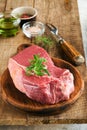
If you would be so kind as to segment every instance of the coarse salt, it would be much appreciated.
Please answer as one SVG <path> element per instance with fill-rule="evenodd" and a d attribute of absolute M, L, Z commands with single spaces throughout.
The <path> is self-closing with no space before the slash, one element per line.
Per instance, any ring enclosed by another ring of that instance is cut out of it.
<path fill-rule="evenodd" d="M 32 33 L 37 33 L 41 31 L 41 29 L 37 26 L 34 26 L 26 28 L 26 30 Z"/>

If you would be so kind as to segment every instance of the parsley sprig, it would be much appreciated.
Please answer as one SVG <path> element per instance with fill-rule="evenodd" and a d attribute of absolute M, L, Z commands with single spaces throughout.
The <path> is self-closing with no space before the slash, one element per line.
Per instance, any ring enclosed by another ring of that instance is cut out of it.
<path fill-rule="evenodd" d="M 41 76 L 46 75 L 44 74 L 50 75 L 45 64 L 44 64 L 46 61 L 46 59 L 42 57 L 41 57 L 38 55 L 34 55 L 34 57 L 31 61 L 30 59 L 30 66 L 26 67 L 26 73 L 28 76 L 33 75 Z"/>
<path fill-rule="evenodd" d="M 42 36 L 37 36 L 39 37 L 36 37 L 35 41 L 36 43 L 43 42 L 45 45 L 50 44 L 48 45 L 52 44 L 52 41 L 50 37 L 43 36 L 42 38 Z"/>

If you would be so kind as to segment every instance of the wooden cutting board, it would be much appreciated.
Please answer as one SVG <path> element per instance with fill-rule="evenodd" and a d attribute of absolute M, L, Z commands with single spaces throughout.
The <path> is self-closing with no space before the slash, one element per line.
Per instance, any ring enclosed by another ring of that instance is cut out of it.
<path fill-rule="evenodd" d="M 14 85 L 14 84 L 10 76 L 9 70 L 7 69 L 6 69 L 1 78 L 2 95 L 3 100 L 9 103 L 18 108 L 25 110 L 25 111 L 44 113 L 56 112 L 56 111 L 60 113 L 66 109 L 74 103 L 81 95 L 84 88 L 84 83 L 79 72 L 74 66 L 67 62 L 63 60 L 56 58 L 53 57 L 52 59 L 55 65 L 58 67 L 69 69 L 73 74 L 74 76 L 74 84 L 75 89 L 73 93 L 71 95 L 69 100 L 67 101 L 60 102 L 56 104 L 50 105 L 41 104 L 41 103 L 34 101 L 30 99 L 24 94 L 22 93 L 18 90 L 16 88 Z M 23 44 L 17 48 L 18 52 L 29 46 L 28 44 Z"/>

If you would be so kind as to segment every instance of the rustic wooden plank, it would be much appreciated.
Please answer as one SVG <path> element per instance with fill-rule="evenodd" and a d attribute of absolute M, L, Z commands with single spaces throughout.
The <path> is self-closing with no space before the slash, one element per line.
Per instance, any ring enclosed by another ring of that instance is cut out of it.
<path fill-rule="evenodd" d="M 51 1 L 52 0 L 47 1 L 43 0 L 43 5 L 39 4 L 41 3 L 41 0 L 38 1 L 40 2 L 35 1 L 35 8 L 39 9 L 38 10 L 38 15 L 37 19 L 40 21 L 45 22 L 43 21 L 48 22 L 54 24 L 58 29 L 59 30 L 59 34 L 68 42 L 69 42 L 80 52 L 81 52 L 82 55 L 84 55 L 84 53 L 82 39 L 80 24 L 79 16 L 78 11 L 77 3 L 76 0 L 70 0 L 66 1 L 68 0 L 62 1 L 61 0 L 55 1 L 57 0 Z M 67 3 L 70 4 L 71 8 L 71 10 L 67 10 L 66 7 L 65 2 L 69 2 Z M 64 58 L 68 58 L 66 57 L 61 57 Z M 79 70 L 79 67 L 78 68 Z M 81 69 L 80 70 L 81 72 Z"/>
<path fill-rule="evenodd" d="M 79 19 L 77 7 L 77 4 L 75 0 L 71 1 L 69 1 L 72 7 L 70 11 L 67 11 L 65 5 L 65 3 L 64 2 L 60 0 L 56 1 L 56 0 L 53 1 L 49 0 L 50 1 L 43 0 L 43 3 L 42 5 L 41 3 L 42 1 L 41 0 L 37 1 L 37 0 L 35 2 L 35 8 L 39 9 L 38 10 L 38 15 L 37 19 L 40 21 L 47 22 L 49 22 L 53 24 L 57 27 L 58 27 L 59 32 L 62 37 L 63 37 L 72 44 L 76 47 L 76 49 L 83 53 L 82 42 L 81 36 L 81 32 L 80 28 Z"/>
<path fill-rule="evenodd" d="M 35 2 L 35 8 L 37 8 L 38 12 L 38 18 L 37 16 L 38 21 L 47 22 L 49 22 L 53 24 L 57 27 L 58 27 L 60 35 L 62 36 L 74 46 L 78 50 L 84 55 L 84 53 L 82 43 L 82 39 L 80 25 L 78 11 L 77 4 L 76 0 L 70 1 L 71 2 L 70 5 L 72 7 L 71 10 L 69 10 L 67 11 L 65 6 L 63 2 L 64 1 L 58 0 L 59 1 L 53 0 L 55 1 L 48 0 L 50 1 L 43 0 L 43 3 L 42 5 L 41 3 L 42 1 L 40 0 L 37 3 L 37 0 Z M 65 119 L 64 122 L 67 122 L 67 119 L 71 119 L 70 122 L 74 121 L 74 119 L 76 119 L 75 121 L 80 119 L 81 122 L 81 119 L 87 119 L 87 114 L 84 113 L 86 112 L 82 112 L 85 108 L 86 105 L 87 107 L 85 100 L 86 102 L 86 97 L 84 92 L 83 95 L 76 103 L 75 103 L 71 109 L 64 113 L 62 113 L 56 116 L 50 116 L 49 119 L 47 117 L 47 122 L 51 122 L 52 123 L 57 122 L 55 123 L 63 122 L 60 120 Z M 86 73 L 84 73 L 85 67 L 85 65 L 82 65 L 83 69 L 82 70 L 80 65 L 80 67 L 77 67 L 81 74 L 82 74 L 83 78 L 85 77 Z M 28 121 L 29 123 L 29 118 L 31 117 L 28 117 Z M 78 112 L 79 109 L 79 115 L 77 114 Z M 79 106 L 80 104 L 80 108 Z M 40 123 L 40 120 L 39 121 Z"/>
<path fill-rule="evenodd" d="M 6 9 L 6 10 L 10 10 L 9 11 L 20 6 L 33 6 L 33 1 L 35 0 L 14 0 L 16 1 L 12 0 L 7 0 Z"/>
<path fill-rule="evenodd" d="M 6 4 L 6 0 L 0 0 L 0 12 L 3 12 L 5 9 Z"/>
<path fill-rule="evenodd" d="M 30 5 L 34 6 L 38 11 L 38 15 L 37 19 L 45 23 L 46 22 L 50 22 L 57 26 L 59 30 L 59 32 L 66 40 L 70 42 L 82 53 L 83 53 L 82 40 L 80 27 L 79 20 L 78 10 L 76 0 L 71 0 L 71 4 L 70 2 L 72 9 L 69 11 L 67 11 L 64 4 L 64 1 L 58 0 L 37 0 L 14 0 L 7 0 L 6 10 L 11 10 L 14 8 L 19 6 Z M 34 114 L 24 112 L 20 110 L 14 109 L 16 108 L 9 106 L 11 105 L 4 103 L 1 99 L 0 102 L 0 125 L 22 125 L 20 124 L 26 125 L 35 124 L 62 123 L 75 123 L 75 121 L 80 122 L 82 121 L 82 119 L 86 120 L 87 118 L 87 112 L 85 108 L 87 108 L 87 89 L 85 86 L 85 90 L 83 94 L 79 100 L 67 111 L 64 113 L 53 115 L 47 116 L 41 115 L 43 116 L 33 115 Z M 1 38 L 0 36 L 0 61 L 3 61 L 1 62 L 0 63 L 0 75 L 2 75 L 2 74 L 7 67 L 9 57 L 11 57 L 16 51 L 18 46 L 23 43 L 28 43 L 29 41 L 29 39 L 25 37 L 21 30 L 20 29 L 20 33 L 14 37 L 8 38 Z M 84 65 L 77 67 L 81 73 L 83 77 L 87 76 L 85 69 Z M 2 0 L 0 6 L 5 4 L 2 3 L 6 0 Z M 85 82 L 87 79 L 87 78 L 85 78 Z M 78 112 L 79 110 L 79 114 Z"/>
<path fill-rule="evenodd" d="M 0 37 L 0 48 L 2 48 L 2 50 L 0 54 L 0 60 L 4 62 L 1 62 L 0 65 L 0 74 L 1 76 L 3 72 L 7 67 L 9 57 L 13 56 L 12 55 L 16 53 L 17 49 L 18 46 L 23 43 L 28 43 L 29 39 L 25 37 L 22 31 L 21 30 L 20 28 L 20 33 L 18 33 L 18 35 L 14 37 L 6 38 L 4 38 Z M 14 124 L 18 125 L 16 124 L 21 125 L 25 125 L 27 121 L 27 116 L 26 112 L 24 112 L 13 107 L 6 103 L 1 100 L 0 101 L 0 106 L 3 106 L 0 109 L 0 125 L 7 125 L 5 124 L 12 125 L 16 125 Z M 4 4 L 5 0 L 2 0 L 2 6 L 3 4 L 2 8 L 6 6 L 7 7 L 3 10 L 8 10 L 10 11 L 15 8 L 21 6 L 33 6 L 33 0 L 18 0 L 20 1 L 16 0 L 14 1 L 12 0 L 8 0 L 7 3 Z M 1 7 L 1 2 L 0 5 Z M 1 87 L 0 89 L 1 91 Z"/>
<path fill-rule="evenodd" d="M 20 110 L 16 109 L 8 104 L 3 102 L 3 100 L 1 105 L 1 101 L 0 104 L 1 106 L 2 104 L 2 109 L 0 109 L 0 125 L 7 125 L 5 124 L 11 125 L 15 125 L 16 124 L 21 125 L 25 125 L 26 123 L 26 116 L 25 112 L 24 112 Z"/>

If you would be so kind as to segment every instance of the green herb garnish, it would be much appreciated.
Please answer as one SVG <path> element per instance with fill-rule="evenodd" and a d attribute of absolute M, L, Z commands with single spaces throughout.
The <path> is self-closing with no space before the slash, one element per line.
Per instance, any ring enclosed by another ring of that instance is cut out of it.
<path fill-rule="evenodd" d="M 38 44 L 42 42 L 44 45 L 45 46 L 50 45 L 54 42 L 51 40 L 51 38 L 44 36 L 39 36 L 35 38 L 35 43 Z"/>
<path fill-rule="evenodd" d="M 46 61 L 46 59 L 42 57 L 41 57 L 38 55 L 34 55 L 34 59 L 30 60 L 30 66 L 26 67 L 26 74 L 30 76 L 30 75 L 34 75 L 41 76 L 46 75 L 44 74 L 50 75 L 45 64 L 44 64 Z"/>

